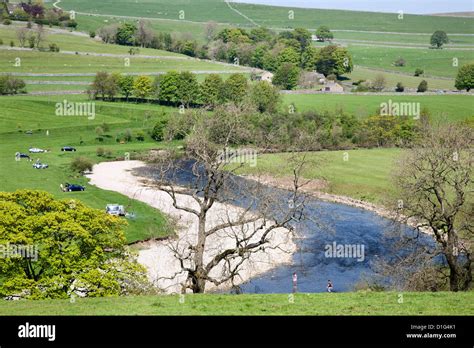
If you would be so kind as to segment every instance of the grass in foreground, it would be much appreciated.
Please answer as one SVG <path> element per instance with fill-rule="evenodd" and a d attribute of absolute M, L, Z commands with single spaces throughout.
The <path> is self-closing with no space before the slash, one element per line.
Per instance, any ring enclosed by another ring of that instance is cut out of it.
<path fill-rule="evenodd" d="M 332 294 L 325 293 L 309 294 L 295 294 L 293 304 L 288 294 L 248 295 L 219 295 L 215 294 L 193 295 L 186 295 L 182 304 L 178 295 L 140 296 L 77 299 L 72 303 L 68 300 L 15 301 L 9 302 L 0 300 L 0 315 L 108 315 L 231 315 L 235 316 L 244 315 L 414 315 L 474 315 L 474 291 L 463 293 L 440 292 L 432 293 L 359 292 Z"/>

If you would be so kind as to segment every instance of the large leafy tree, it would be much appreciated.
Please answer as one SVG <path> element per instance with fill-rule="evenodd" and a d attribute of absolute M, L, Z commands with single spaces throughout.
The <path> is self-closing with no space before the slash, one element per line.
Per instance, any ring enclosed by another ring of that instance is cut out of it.
<path fill-rule="evenodd" d="M 131 75 L 122 75 L 119 80 L 119 87 L 122 94 L 125 95 L 125 96 L 128 101 L 129 96 L 133 93 L 134 77 Z"/>
<path fill-rule="evenodd" d="M 316 34 L 317 38 L 318 36 L 318 41 L 319 41 L 323 42 L 332 40 L 334 38 L 333 34 L 327 26 L 321 26 L 317 29 Z"/>
<path fill-rule="evenodd" d="M 201 86 L 200 90 L 201 100 L 204 105 L 212 108 L 216 106 L 221 102 L 223 97 L 222 94 L 224 83 L 222 79 L 219 75 L 215 74 L 209 74 L 205 79 Z"/>
<path fill-rule="evenodd" d="M 135 288 L 134 284 L 139 287 L 146 286 L 145 270 L 132 259 L 125 246 L 125 237 L 123 232 L 124 222 L 119 218 L 108 215 L 102 211 L 89 208 L 79 201 L 65 200 L 57 200 L 50 194 L 42 191 L 21 190 L 11 193 L 0 192 L 0 242 L 3 254 L 0 260 L 0 296 L 18 296 L 35 299 L 46 298 L 66 298 L 74 293 L 90 297 L 125 294 Z M 18 252 L 27 250 L 30 252 Z"/>
<path fill-rule="evenodd" d="M 186 71 L 184 71 L 179 74 L 178 85 L 177 96 L 179 101 L 184 105 L 188 107 L 192 103 L 197 103 L 199 98 L 199 84 L 194 73 Z"/>
<path fill-rule="evenodd" d="M 115 42 L 120 45 L 134 45 L 135 43 L 135 35 L 137 31 L 137 28 L 135 24 L 129 23 L 123 23 L 117 30 Z"/>
<path fill-rule="evenodd" d="M 301 71 L 297 65 L 289 63 L 286 63 L 279 67 L 274 76 L 273 81 L 274 84 L 286 90 L 291 90 L 295 88 L 298 84 L 299 79 Z"/>
<path fill-rule="evenodd" d="M 155 82 L 156 91 L 159 99 L 161 101 L 169 103 L 177 103 L 179 99 L 178 98 L 178 90 L 180 75 L 177 71 L 169 71 L 164 75 L 158 76 Z"/>
<path fill-rule="evenodd" d="M 333 74 L 340 76 L 353 70 L 353 65 L 352 58 L 347 49 L 334 45 L 330 45 L 321 49 L 319 53 L 318 57 L 316 61 L 316 68 L 318 72 L 322 73 L 327 76 Z"/>
<path fill-rule="evenodd" d="M 465 89 L 469 91 L 474 88 L 474 63 L 470 63 L 470 64 L 463 65 L 459 70 L 456 79 L 455 83 L 455 87 L 459 90 L 461 90 Z"/>
<path fill-rule="evenodd" d="M 153 90 L 153 86 L 151 78 L 147 76 L 138 76 L 134 82 L 133 87 L 133 91 L 134 95 L 138 98 L 146 98 L 150 95 Z"/>
<path fill-rule="evenodd" d="M 257 108 L 261 112 L 268 112 L 272 113 L 277 111 L 279 104 L 281 100 L 280 94 L 277 88 L 276 88 L 266 81 L 260 81 L 255 84 L 252 88 L 251 94 L 251 99 L 253 103 Z"/>
<path fill-rule="evenodd" d="M 449 42 L 448 36 L 447 36 L 446 32 L 442 31 L 435 31 L 431 37 L 430 42 L 432 46 L 436 46 L 438 48 L 442 48 L 443 45 Z"/>
<path fill-rule="evenodd" d="M 243 101 L 243 100 L 247 94 L 248 90 L 248 85 L 247 80 L 245 76 L 241 74 L 233 74 L 226 80 L 224 85 L 225 95 L 226 99 L 235 103 L 239 103 Z"/>

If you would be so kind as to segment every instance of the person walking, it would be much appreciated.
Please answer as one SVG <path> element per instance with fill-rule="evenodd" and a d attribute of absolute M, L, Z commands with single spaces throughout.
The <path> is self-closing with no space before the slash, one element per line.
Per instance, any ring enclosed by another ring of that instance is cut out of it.
<path fill-rule="evenodd" d="M 293 293 L 296 293 L 297 291 L 297 274 L 295 271 L 292 276 L 293 289 Z"/>
<path fill-rule="evenodd" d="M 333 293 L 333 285 L 331 281 L 332 280 L 328 280 L 327 289 L 327 291 L 331 293 L 332 291 Z"/>

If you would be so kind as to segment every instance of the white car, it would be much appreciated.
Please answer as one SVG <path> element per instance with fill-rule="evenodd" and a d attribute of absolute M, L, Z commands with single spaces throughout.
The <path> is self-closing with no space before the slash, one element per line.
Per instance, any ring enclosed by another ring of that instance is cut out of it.
<path fill-rule="evenodd" d="M 39 163 L 35 163 L 34 165 L 33 163 L 33 168 L 38 169 L 47 169 L 49 166 L 46 164 Z"/>
<path fill-rule="evenodd" d="M 29 151 L 31 153 L 43 153 L 47 151 L 39 148 L 30 148 Z"/>
<path fill-rule="evenodd" d="M 116 204 L 108 204 L 106 207 L 106 212 L 111 215 L 118 216 L 124 216 L 126 215 L 124 206 Z"/>

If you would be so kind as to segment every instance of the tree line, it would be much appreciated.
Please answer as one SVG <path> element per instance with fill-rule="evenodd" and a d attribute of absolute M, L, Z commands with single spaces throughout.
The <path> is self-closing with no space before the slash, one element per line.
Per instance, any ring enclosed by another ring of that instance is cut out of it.
<path fill-rule="evenodd" d="M 312 44 L 313 37 L 307 29 L 302 28 L 276 33 L 269 29 L 260 27 L 249 30 L 238 28 L 226 28 L 217 32 L 217 24 L 211 22 L 206 25 L 206 35 L 207 43 L 201 45 L 190 35 L 174 36 L 168 33 L 157 33 L 150 29 L 149 23 L 143 19 L 135 23 L 112 24 L 99 29 L 97 33 L 105 43 L 161 49 L 203 59 L 209 59 L 267 70 L 275 73 L 275 84 L 286 89 L 294 89 L 297 85 L 299 76 L 302 71 L 317 71 L 327 76 L 331 75 L 340 76 L 353 70 L 352 58 L 347 49 L 334 45 L 329 45 L 319 49 L 315 48 Z M 321 41 L 332 40 L 332 34 L 327 26 L 319 29 L 317 39 Z"/>

